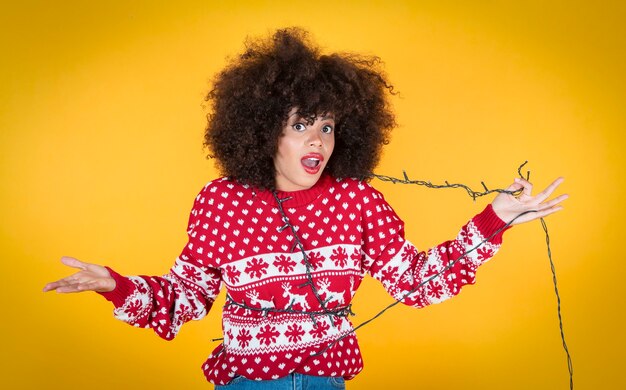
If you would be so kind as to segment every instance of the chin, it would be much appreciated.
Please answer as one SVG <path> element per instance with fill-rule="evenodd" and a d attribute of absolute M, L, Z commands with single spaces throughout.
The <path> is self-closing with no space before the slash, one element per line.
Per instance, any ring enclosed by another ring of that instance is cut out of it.
<path fill-rule="evenodd" d="M 298 186 L 302 187 L 302 189 L 308 189 L 312 187 L 316 184 L 319 179 L 319 177 L 314 177 L 316 178 L 311 178 L 305 181 L 301 182 L 302 183 Z"/>

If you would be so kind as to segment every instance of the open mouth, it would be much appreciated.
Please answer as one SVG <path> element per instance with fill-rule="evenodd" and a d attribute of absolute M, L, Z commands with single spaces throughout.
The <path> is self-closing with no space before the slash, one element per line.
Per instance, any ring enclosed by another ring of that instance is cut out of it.
<path fill-rule="evenodd" d="M 320 170 L 323 160 L 324 160 L 322 155 L 315 153 L 305 155 L 301 160 L 301 163 L 303 167 L 308 173 L 312 174 L 316 174 Z"/>
<path fill-rule="evenodd" d="M 313 158 L 307 158 L 302 160 L 302 164 L 306 167 L 310 168 L 314 168 L 318 166 L 319 165 L 321 161 L 319 159 Z"/>

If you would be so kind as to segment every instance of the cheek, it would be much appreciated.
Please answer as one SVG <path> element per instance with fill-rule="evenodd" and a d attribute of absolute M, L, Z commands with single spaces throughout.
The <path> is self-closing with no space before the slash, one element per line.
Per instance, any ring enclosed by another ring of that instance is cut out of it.
<path fill-rule="evenodd" d="M 331 155 L 334 149 L 335 143 L 334 133 L 330 138 L 326 145 L 327 145 L 327 148 L 329 156 Z"/>
<path fill-rule="evenodd" d="M 288 144 L 288 140 L 286 140 L 284 136 L 281 136 L 278 141 L 277 147 L 276 150 L 275 159 L 278 158 L 283 157 L 288 154 L 289 147 Z"/>
<path fill-rule="evenodd" d="M 278 144 L 276 154 L 274 158 L 275 163 L 278 160 L 286 161 L 293 157 L 297 155 L 297 149 L 294 140 L 290 138 L 286 137 L 280 137 Z"/>

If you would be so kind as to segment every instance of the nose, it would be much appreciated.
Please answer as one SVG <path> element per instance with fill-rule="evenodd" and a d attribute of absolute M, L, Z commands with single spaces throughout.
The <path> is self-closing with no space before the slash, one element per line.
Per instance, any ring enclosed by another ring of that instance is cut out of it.
<path fill-rule="evenodd" d="M 317 147 L 321 147 L 323 144 L 322 137 L 321 139 L 320 131 L 316 129 L 310 129 L 312 130 L 309 135 L 308 141 L 308 145 L 310 146 Z"/>

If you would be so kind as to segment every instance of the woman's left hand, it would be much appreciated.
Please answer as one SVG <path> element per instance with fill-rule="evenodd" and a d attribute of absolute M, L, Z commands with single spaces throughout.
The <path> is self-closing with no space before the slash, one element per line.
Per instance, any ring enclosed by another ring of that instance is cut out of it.
<path fill-rule="evenodd" d="M 513 183 L 505 190 L 512 191 L 523 190 L 517 197 L 507 193 L 501 193 L 493 200 L 492 205 L 494 211 L 500 219 L 507 223 L 513 220 L 512 225 L 519 224 L 541 218 L 556 212 L 564 208 L 559 204 L 569 196 L 564 194 L 548 201 L 546 201 L 558 186 L 563 182 L 564 178 L 558 178 L 540 193 L 534 196 L 531 195 L 532 187 L 532 183 L 520 178 L 516 178 Z M 517 216 L 525 212 L 529 212 L 516 219 Z"/>

